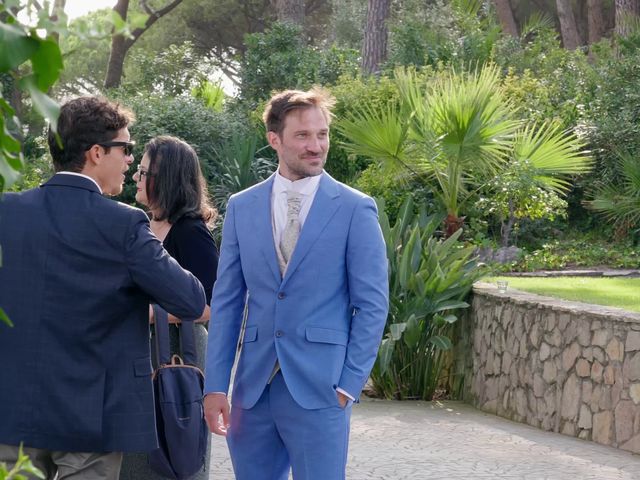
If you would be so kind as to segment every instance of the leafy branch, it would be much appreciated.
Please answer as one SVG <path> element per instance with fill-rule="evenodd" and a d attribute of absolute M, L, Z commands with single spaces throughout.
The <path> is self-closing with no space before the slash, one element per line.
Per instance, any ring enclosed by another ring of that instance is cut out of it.
<path fill-rule="evenodd" d="M 14 466 L 8 471 L 6 464 L 0 461 L 0 480 L 22 480 L 27 478 L 25 474 L 29 474 L 35 477 L 43 479 L 45 478 L 44 474 L 37 468 L 33 464 L 27 455 L 24 454 L 22 444 L 19 448 L 18 458 Z"/>

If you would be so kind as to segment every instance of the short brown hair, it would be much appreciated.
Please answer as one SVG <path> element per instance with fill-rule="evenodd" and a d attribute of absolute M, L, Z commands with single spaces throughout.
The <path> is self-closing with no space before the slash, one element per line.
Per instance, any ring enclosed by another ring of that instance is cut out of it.
<path fill-rule="evenodd" d="M 55 135 L 49 128 L 48 137 L 48 142 L 55 170 L 62 171 L 81 172 L 86 162 L 84 152 L 97 143 L 112 141 L 121 129 L 126 127 L 134 121 L 135 117 L 133 113 L 118 103 L 114 103 L 102 97 L 92 96 L 85 96 L 70 100 L 61 107 L 57 130 L 62 146 L 59 145 Z"/>
<path fill-rule="evenodd" d="M 316 86 L 308 91 L 292 90 L 287 90 L 274 94 L 268 103 L 263 114 L 263 118 L 267 131 L 271 131 L 280 135 L 284 127 L 284 122 L 287 116 L 291 111 L 305 108 L 316 107 L 320 109 L 325 117 L 327 124 L 330 124 L 332 116 L 331 110 L 335 103 L 335 99 L 326 89 Z"/>

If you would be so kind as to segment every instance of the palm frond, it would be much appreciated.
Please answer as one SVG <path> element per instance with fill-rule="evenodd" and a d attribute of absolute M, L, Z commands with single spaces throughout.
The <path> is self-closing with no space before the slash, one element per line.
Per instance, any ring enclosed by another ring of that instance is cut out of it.
<path fill-rule="evenodd" d="M 521 36 L 523 38 L 532 33 L 537 32 L 543 30 L 554 29 L 554 24 L 553 20 L 547 13 L 539 12 L 535 12 L 530 16 L 529 16 L 522 27 Z"/>
<path fill-rule="evenodd" d="M 483 6 L 484 2 L 483 0 L 452 0 L 451 4 L 454 9 L 460 12 L 470 16 L 477 16 Z"/>
<path fill-rule="evenodd" d="M 618 166 L 624 177 L 625 178 L 626 192 L 629 196 L 640 197 L 640 160 L 631 156 L 630 154 L 620 154 L 619 159 Z"/>
<path fill-rule="evenodd" d="M 614 225 L 618 226 L 626 224 L 634 226 L 640 224 L 640 197 L 628 197 L 616 186 L 612 185 L 608 185 L 599 190 L 593 200 L 584 202 L 587 207 L 601 214 L 606 221 Z"/>
<path fill-rule="evenodd" d="M 513 147 L 513 157 L 515 161 L 528 163 L 536 173 L 536 178 L 541 182 L 543 186 L 558 193 L 565 193 L 571 185 L 568 181 L 557 176 L 562 175 L 571 175 L 587 173 L 591 170 L 593 163 L 588 151 L 584 150 L 585 144 L 574 133 L 560 130 L 559 126 L 548 123 L 540 125 L 528 125 L 517 132 Z"/>
<path fill-rule="evenodd" d="M 430 107 L 425 100 L 426 84 L 417 75 L 415 69 L 401 67 L 395 70 L 395 80 L 401 99 L 399 114 L 408 121 L 407 145 L 405 151 L 407 158 L 414 159 L 421 159 L 424 164 L 415 161 L 411 162 L 416 170 L 432 171 L 431 164 L 439 162 L 441 153 L 438 149 L 439 139 L 429 122 L 428 112 Z"/>
<path fill-rule="evenodd" d="M 616 226 L 635 226 L 640 224 L 640 162 L 629 154 L 618 153 L 618 168 L 621 174 L 619 180 L 598 189 L 592 194 L 592 200 L 584 202 L 585 206 L 601 214 L 605 220 Z"/>
<path fill-rule="evenodd" d="M 432 130 L 437 134 L 441 141 L 441 146 L 448 160 L 479 167 L 480 170 L 495 170 L 499 164 L 505 161 L 509 148 L 510 141 L 520 122 L 511 118 L 509 102 L 503 97 L 499 82 L 500 76 L 499 69 L 494 65 L 488 65 L 471 73 L 460 73 L 452 72 L 435 82 L 426 99 L 428 120 Z"/>
<path fill-rule="evenodd" d="M 337 128 L 347 140 L 342 146 L 349 152 L 371 158 L 380 162 L 384 168 L 395 171 L 402 167 L 408 166 L 405 154 L 406 143 L 408 128 L 408 121 L 398 114 L 398 108 L 390 103 L 386 109 L 379 108 L 375 110 L 366 106 L 337 122 Z"/>

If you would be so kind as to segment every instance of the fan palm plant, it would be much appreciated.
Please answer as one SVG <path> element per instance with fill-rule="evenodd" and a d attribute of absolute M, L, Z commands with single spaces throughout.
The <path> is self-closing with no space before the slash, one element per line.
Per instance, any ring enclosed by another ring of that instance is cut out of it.
<path fill-rule="evenodd" d="M 584 173 L 590 169 L 591 162 L 580 140 L 573 134 L 559 131 L 558 127 L 550 124 L 528 126 L 513 118 L 514 107 L 503 97 L 498 67 L 489 65 L 471 72 L 445 72 L 425 86 L 413 70 L 397 70 L 394 78 L 402 99 L 399 106 L 389 105 L 386 110 L 375 111 L 365 106 L 337 124 L 349 143 L 344 146 L 353 153 L 373 158 L 392 174 L 421 176 L 431 186 L 447 215 L 445 221 L 446 237 L 450 236 L 463 225 L 464 218 L 460 216 L 464 204 L 475 190 L 497 177 L 513 162 L 527 163 L 534 171 L 533 179 L 541 188 L 558 193 L 566 193 L 570 185 L 563 175 Z"/>
<path fill-rule="evenodd" d="M 511 161 L 494 180 L 490 182 L 492 201 L 500 215 L 502 223 L 501 231 L 503 248 L 508 246 L 511 233 L 519 218 L 535 218 L 552 217 L 559 208 L 565 209 L 566 204 L 559 198 L 568 192 L 572 185 L 567 176 L 585 173 L 591 170 L 592 161 L 584 147 L 584 142 L 572 132 L 560 130 L 560 126 L 549 123 L 523 126 L 515 135 L 510 156 Z"/>
<path fill-rule="evenodd" d="M 604 185 L 595 191 L 592 200 L 584 202 L 586 206 L 602 215 L 607 221 L 611 223 L 622 233 L 640 224 L 640 161 L 629 154 L 620 153 L 618 157 L 618 166 L 621 174 L 619 180 L 614 183 Z"/>
<path fill-rule="evenodd" d="M 511 117 L 511 104 L 503 97 L 499 82 L 499 72 L 496 66 L 486 66 L 471 73 L 454 71 L 443 74 L 425 87 L 412 70 L 396 70 L 395 80 L 400 92 L 401 106 L 390 105 L 385 112 L 364 108 L 337 124 L 349 142 L 345 147 L 353 153 L 372 157 L 396 173 L 400 166 L 406 172 L 422 176 L 434 185 L 434 191 L 447 213 L 445 221 L 447 236 L 453 234 L 463 223 L 460 213 L 461 206 L 478 180 L 496 174 L 501 164 L 507 161 L 512 140 L 519 123 Z"/>
<path fill-rule="evenodd" d="M 562 176 L 588 173 L 592 167 L 592 160 L 585 149 L 585 143 L 572 132 L 561 131 L 559 126 L 549 123 L 541 125 L 528 125 L 519 130 L 514 138 L 512 160 L 521 162 L 526 161 L 535 169 L 535 178 L 542 187 L 560 194 L 565 194 L 571 187 L 571 182 Z"/>

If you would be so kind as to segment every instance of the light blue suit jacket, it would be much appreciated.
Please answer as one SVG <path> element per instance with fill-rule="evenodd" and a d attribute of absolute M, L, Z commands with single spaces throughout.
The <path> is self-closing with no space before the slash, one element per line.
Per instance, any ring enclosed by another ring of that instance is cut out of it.
<path fill-rule="evenodd" d="M 248 302 L 248 316 L 234 383 L 232 403 L 241 408 L 251 408 L 261 396 L 277 359 L 289 391 L 297 403 L 308 410 L 336 405 L 336 386 L 358 399 L 376 358 L 388 311 L 388 265 L 384 242 L 377 218 L 377 210 L 372 199 L 324 174 L 284 277 L 280 275 L 272 231 L 271 194 L 274 176 L 255 186 L 231 197 L 225 219 L 217 279 L 213 292 L 205 386 L 205 392 L 227 392 L 241 328 L 246 298 Z"/>

